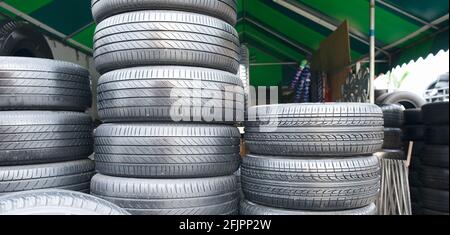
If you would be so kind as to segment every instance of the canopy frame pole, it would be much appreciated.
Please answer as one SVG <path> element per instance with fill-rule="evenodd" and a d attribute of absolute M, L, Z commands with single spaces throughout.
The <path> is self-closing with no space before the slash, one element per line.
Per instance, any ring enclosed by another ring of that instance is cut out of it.
<path fill-rule="evenodd" d="M 376 0 L 370 0 L 370 83 L 369 87 L 370 97 L 370 102 L 375 105 L 375 78 L 376 62 L 375 58 L 376 54 L 375 41 L 376 37 L 375 32 L 376 22 L 375 13 L 376 15 L 375 8 Z"/>

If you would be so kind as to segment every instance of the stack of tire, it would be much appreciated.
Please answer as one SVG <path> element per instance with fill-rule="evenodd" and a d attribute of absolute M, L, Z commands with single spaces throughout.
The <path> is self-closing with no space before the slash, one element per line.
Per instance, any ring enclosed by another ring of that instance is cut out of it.
<path fill-rule="evenodd" d="M 404 148 L 409 150 L 409 146 L 412 142 L 413 145 L 410 166 L 409 169 L 409 176 L 411 199 L 412 203 L 413 215 L 418 215 L 422 214 L 420 195 L 421 182 L 420 181 L 419 172 L 421 168 L 421 155 L 423 150 L 425 138 L 425 126 L 423 120 L 422 110 L 420 108 L 416 109 L 409 109 L 404 112 L 405 121 L 403 129 L 404 133 L 404 140 L 408 142 Z"/>
<path fill-rule="evenodd" d="M 380 160 L 373 154 L 382 148 L 383 140 L 383 117 L 382 110 L 375 105 L 363 104 L 341 103 L 343 104 L 302 104 L 274 105 L 253 107 L 249 109 L 249 119 L 246 125 L 246 141 L 251 154 L 244 158 L 241 168 L 241 179 L 245 199 L 241 204 L 241 213 L 245 215 L 371 215 L 378 213 L 375 204 L 380 188 Z"/>
<path fill-rule="evenodd" d="M 404 124 L 404 107 L 400 105 L 396 104 L 390 104 L 381 106 L 383 112 L 384 122 L 384 134 L 383 151 L 376 154 L 380 157 L 385 158 L 402 160 L 406 160 L 406 155 L 404 151 L 404 141 L 403 132 L 402 128 Z"/>
<path fill-rule="evenodd" d="M 422 211 L 425 215 L 449 215 L 449 102 L 446 103 L 436 103 L 428 104 L 422 107 L 423 115 L 423 119 L 426 126 L 425 141 L 425 145 L 422 151 L 421 159 L 421 166 L 419 175 L 422 186 L 420 189 L 420 195 Z"/>
<path fill-rule="evenodd" d="M 244 96 L 242 83 L 238 75 L 240 46 L 237 32 L 234 28 L 237 16 L 235 0 L 115 0 L 92 0 L 92 10 L 97 26 L 94 38 L 94 56 L 97 69 L 102 74 L 98 87 L 98 102 L 99 116 L 104 123 L 95 132 L 95 158 L 98 174 L 92 179 L 92 194 L 112 202 L 136 215 L 225 215 L 238 213 L 239 199 L 236 177 L 232 174 L 238 170 L 240 162 L 240 132 L 234 125 L 244 114 Z M 218 110 L 223 113 L 232 114 L 230 118 L 217 117 L 208 105 L 215 107 L 221 105 Z M 228 87 L 239 88 L 230 91 L 224 95 Z M 232 103 L 232 99 L 240 99 L 239 104 Z"/>
<path fill-rule="evenodd" d="M 91 106 L 91 97 L 90 80 L 88 71 L 81 67 L 70 63 L 45 59 L 10 57 L 0 57 L 0 195 L 23 191 L 56 188 L 89 193 L 90 180 L 94 173 L 94 162 L 87 158 L 93 153 L 92 121 L 89 115 L 83 112 Z"/>

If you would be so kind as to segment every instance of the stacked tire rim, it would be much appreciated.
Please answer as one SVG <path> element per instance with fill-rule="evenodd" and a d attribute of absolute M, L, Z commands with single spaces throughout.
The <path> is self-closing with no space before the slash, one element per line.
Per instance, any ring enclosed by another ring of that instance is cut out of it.
<path fill-rule="evenodd" d="M 308 104 L 276 105 L 253 107 L 249 109 L 249 120 L 246 126 L 246 141 L 250 150 L 251 154 L 244 159 L 241 167 L 242 185 L 246 200 L 241 203 L 241 213 L 248 215 L 278 215 L 283 214 L 296 215 L 334 214 L 347 215 L 372 215 L 377 213 L 376 207 L 374 203 L 380 190 L 380 166 L 379 159 L 372 154 L 382 149 L 383 137 L 383 117 L 381 109 L 375 105 L 343 103 L 341 104 Z"/>
<path fill-rule="evenodd" d="M 421 183 L 421 187 L 419 191 L 422 209 L 422 213 L 426 215 L 449 215 L 449 102 L 445 103 L 438 103 L 428 104 L 422 107 L 423 119 L 426 126 L 425 139 L 425 144 L 420 159 L 421 163 L 419 173 L 419 178 Z"/>
<path fill-rule="evenodd" d="M 237 214 L 239 199 L 237 179 L 233 174 L 240 165 L 240 132 L 234 125 L 244 117 L 244 94 L 242 82 L 238 75 L 240 47 L 237 31 L 233 28 L 237 17 L 236 0 L 129 0 L 92 0 L 93 17 L 98 23 L 94 37 L 94 56 L 97 70 L 103 74 L 99 80 L 98 91 L 99 116 L 104 123 L 95 132 L 95 157 L 98 174 L 92 179 L 92 193 L 116 204 L 135 215 L 218 215 Z M 229 115 L 225 117 L 214 112 L 218 106 L 220 112 Z"/>
<path fill-rule="evenodd" d="M 45 59 L 10 57 L 0 57 L 0 195 L 32 190 L 58 188 L 89 193 L 90 180 L 94 173 L 94 162 L 87 158 L 93 153 L 92 123 L 90 116 L 83 112 L 91 106 L 90 80 L 88 71 L 81 67 L 70 63 Z"/>

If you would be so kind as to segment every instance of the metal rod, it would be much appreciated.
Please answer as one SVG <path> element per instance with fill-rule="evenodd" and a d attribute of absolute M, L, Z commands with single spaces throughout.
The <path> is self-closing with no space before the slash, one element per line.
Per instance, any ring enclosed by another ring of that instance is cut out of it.
<path fill-rule="evenodd" d="M 370 3 L 370 83 L 369 88 L 370 98 L 370 102 L 375 105 L 375 85 L 374 87 L 375 79 L 375 71 L 376 67 L 375 58 L 376 54 L 375 47 L 375 13 L 376 15 L 375 8 L 375 0 L 371 0 Z"/>

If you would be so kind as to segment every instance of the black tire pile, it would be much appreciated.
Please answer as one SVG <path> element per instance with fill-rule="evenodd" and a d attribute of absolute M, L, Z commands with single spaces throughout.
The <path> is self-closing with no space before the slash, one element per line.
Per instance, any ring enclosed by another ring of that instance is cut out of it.
<path fill-rule="evenodd" d="M 0 195 L 23 191 L 53 188 L 71 190 L 89 193 L 90 180 L 94 173 L 94 162 L 87 158 L 93 153 L 92 121 L 89 115 L 82 113 L 91 106 L 91 97 L 90 80 L 88 71 L 81 67 L 70 63 L 44 59 L 9 57 L 0 57 Z"/>
<path fill-rule="evenodd" d="M 400 105 L 396 104 L 390 104 L 381 106 L 383 112 L 384 122 L 384 133 L 383 150 L 375 154 L 382 159 L 389 159 L 406 160 L 406 154 L 404 150 L 404 134 L 402 128 L 404 125 L 404 107 Z"/>
<path fill-rule="evenodd" d="M 383 117 L 382 110 L 375 105 L 342 103 L 344 104 L 309 104 L 275 105 L 254 107 L 249 109 L 249 119 L 246 125 L 246 141 L 251 153 L 243 161 L 241 169 L 241 178 L 245 199 L 241 204 L 241 213 L 245 215 L 318 215 L 322 214 L 333 215 L 372 215 L 377 213 L 375 202 L 378 196 L 380 188 L 380 163 L 378 158 L 372 154 L 381 150 L 383 142 Z"/>
<path fill-rule="evenodd" d="M 98 22 L 94 40 L 94 56 L 97 69 L 102 74 L 98 86 L 98 102 L 99 116 L 104 123 L 95 132 L 95 157 L 98 174 L 92 179 L 92 194 L 112 202 L 136 215 L 222 215 L 237 214 L 239 201 L 236 178 L 233 174 L 240 165 L 240 132 L 234 125 L 244 113 L 244 95 L 242 82 L 238 76 L 240 46 L 237 31 L 233 28 L 237 16 L 235 0 L 92 0 L 93 18 Z M 232 113 L 231 119 L 213 116 L 210 109 L 202 109 L 209 104 L 222 106 L 222 113 Z M 229 86 L 240 89 L 231 90 L 231 97 L 224 96 L 224 92 Z M 233 99 L 240 99 L 239 105 L 224 106 Z M 177 104 L 187 108 L 174 108 Z"/>

